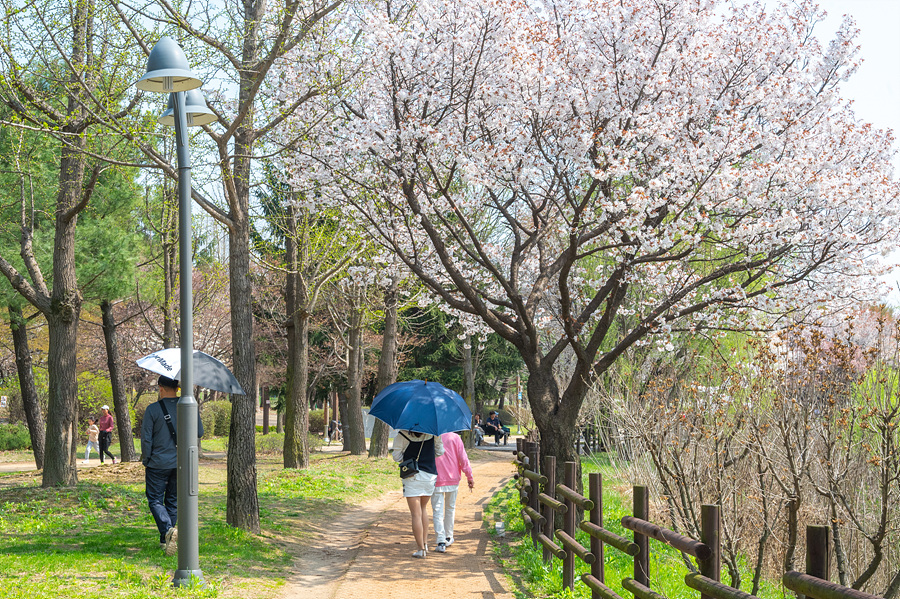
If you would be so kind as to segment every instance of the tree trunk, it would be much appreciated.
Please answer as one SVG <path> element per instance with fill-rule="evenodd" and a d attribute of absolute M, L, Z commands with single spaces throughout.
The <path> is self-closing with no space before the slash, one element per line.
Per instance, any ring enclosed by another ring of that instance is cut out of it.
<path fill-rule="evenodd" d="M 12 334 L 15 357 L 24 410 L 37 470 L 42 470 L 44 466 L 46 431 L 45 424 L 35 384 L 28 338 L 26 323 L 20 307 L 11 302 L 8 307 L 10 326 Z"/>
<path fill-rule="evenodd" d="M 467 336 L 462 347 L 464 383 L 464 398 L 471 411 L 475 414 L 474 369 L 471 346 L 472 341 L 471 336 Z M 470 449 L 474 446 L 474 436 L 471 432 L 471 427 L 474 427 L 474 421 L 470 425 L 470 432 L 463 435 L 465 446 Z"/>
<path fill-rule="evenodd" d="M 578 485 L 576 491 L 581 492 L 581 470 L 580 457 L 574 449 L 575 428 L 580 402 L 574 401 L 562 401 L 552 371 L 537 370 L 529 373 L 528 395 L 537 428 L 540 434 L 540 463 L 544 464 L 544 456 L 556 456 L 556 479 L 559 483 L 565 479 L 565 462 L 575 462 L 578 466 L 576 480 Z M 581 390 L 570 386 L 568 392 L 578 392 Z"/>
<path fill-rule="evenodd" d="M 49 335 L 48 367 L 49 391 L 46 450 L 42 482 L 42 487 L 61 486 L 73 486 L 77 483 L 76 450 L 78 435 L 76 419 L 76 399 L 77 395 L 76 360 L 78 314 L 80 310 L 80 299 L 75 293 L 66 301 L 54 302 L 55 310 L 48 319 Z"/>
<path fill-rule="evenodd" d="M 347 412 L 348 414 L 348 398 L 346 390 L 340 390 L 338 393 L 339 419 L 343 433 L 342 447 L 342 451 L 350 451 L 349 436 L 347 433 L 349 426 Z"/>
<path fill-rule="evenodd" d="M 175 296 L 175 283 L 178 279 L 177 265 L 178 235 L 178 216 L 176 191 L 174 186 L 164 184 L 164 217 L 161 225 L 162 237 L 163 275 L 164 286 L 163 309 L 163 348 L 169 348 L 179 346 L 175 341 L 176 337 L 175 308 L 178 302 Z"/>
<path fill-rule="evenodd" d="M 49 389 L 46 451 L 42 482 L 42 487 L 61 486 L 74 486 L 77 482 L 76 456 L 75 452 L 78 436 L 76 417 L 77 382 L 76 377 L 78 339 L 77 334 L 82 298 L 77 286 L 74 251 L 77 220 L 77 207 L 82 198 L 86 155 L 79 151 L 86 145 L 83 136 L 73 136 L 69 146 L 62 147 L 60 162 L 60 184 L 56 202 L 53 263 L 53 284 L 49 307 L 44 314 L 47 320 L 49 333 L 48 364 L 48 385 Z M 70 112 L 74 112 L 75 100 L 70 98 Z M 85 6 L 79 4 L 79 10 L 86 10 Z M 73 52 L 73 56 L 80 56 L 79 52 Z"/>
<path fill-rule="evenodd" d="M 121 359 L 118 347 L 116 325 L 114 317 L 112 304 L 108 301 L 103 301 L 100 305 L 102 316 L 103 329 L 107 355 L 107 365 L 109 370 L 117 428 L 119 438 L 121 458 L 123 462 L 139 461 L 135 449 L 129 407 L 121 365 Z"/>
<path fill-rule="evenodd" d="M 255 358 L 249 248 L 249 224 L 247 212 L 232 206 L 233 227 L 229 233 L 230 296 L 232 340 L 234 373 L 247 395 L 231 395 L 232 411 L 227 461 L 227 501 L 226 520 L 229 525 L 259 534 L 260 526 L 257 486 L 255 413 L 257 404 L 256 389 Z M 235 159 L 235 185 L 242 188 L 236 192 L 239 197 L 246 197 L 250 192 L 242 189 L 249 184 L 249 153 L 245 159 Z M 236 137 L 236 152 L 242 155 L 249 146 L 239 143 L 241 135 Z M 238 163 L 246 161 L 246 169 L 238 170 Z"/>
<path fill-rule="evenodd" d="M 299 272 L 299 255 L 301 243 L 298 243 L 297 208 L 290 206 L 288 210 L 287 234 L 285 238 L 286 261 L 288 268 L 285 291 L 285 303 L 288 316 L 287 328 L 288 344 L 287 391 L 283 410 L 279 410 L 279 427 L 283 421 L 285 432 L 283 454 L 284 468 L 307 468 L 309 464 L 308 421 L 309 417 L 307 400 L 308 374 L 309 315 L 302 300 L 306 297 L 305 283 Z"/>
<path fill-rule="evenodd" d="M 399 290 L 399 278 L 393 277 L 389 288 L 385 290 L 384 300 L 385 308 L 385 317 L 381 353 L 378 365 L 376 393 L 396 381 L 397 373 L 396 357 L 397 349 L 397 326 Z M 370 440 L 369 457 L 387 457 L 389 450 L 389 426 L 381 420 L 375 419 L 372 436 Z"/>
<path fill-rule="evenodd" d="M 308 439 L 309 417 L 306 389 L 308 385 L 308 342 L 309 320 L 308 316 L 303 309 L 295 309 L 289 334 L 293 339 L 293 348 L 289 347 L 288 386 L 284 414 L 284 448 L 283 455 L 285 468 L 307 468 L 309 464 L 309 446 Z"/>
<path fill-rule="evenodd" d="M 363 317 L 360 291 L 354 291 L 351 306 L 350 325 L 348 334 L 350 347 L 347 374 L 348 389 L 347 394 L 346 425 L 343 431 L 346 445 L 352 455 L 362 455 L 366 453 L 364 425 L 362 415 L 361 397 L 362 375 L 364 360 L 364 352 L 362 346 L 362 335 Z"/>

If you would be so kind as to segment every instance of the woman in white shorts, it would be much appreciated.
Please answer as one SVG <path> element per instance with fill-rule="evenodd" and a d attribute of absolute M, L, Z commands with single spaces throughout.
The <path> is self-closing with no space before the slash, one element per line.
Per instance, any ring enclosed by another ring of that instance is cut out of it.
<path fill-rule="evenodd" d="M 424 558 L 427 552 L 428 517 L 426 507 L 435 489 L 437 474 L 435 457 L 444 454 L 444 448 L 440 438 L 430 434 L 401 430 L 395 438 L 392 453 L 393 459 L 398 463 L 411 458 L 418 461 L 418 471 L 415 475 L 402 479 L 403 489 L 411 515 L 413 532 L 418 549 L 413 553 L 413 557 Z"/>

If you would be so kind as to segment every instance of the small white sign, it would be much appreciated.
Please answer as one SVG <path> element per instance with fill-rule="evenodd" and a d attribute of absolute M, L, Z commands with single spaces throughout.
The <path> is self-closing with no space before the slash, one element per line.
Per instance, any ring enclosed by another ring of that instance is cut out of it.
<path fill-rule="evenodd" d="M 7 403 L 8 399 L 7 396 L 0 396 L 0 408 L 4 408 L 7 407 Z"/>

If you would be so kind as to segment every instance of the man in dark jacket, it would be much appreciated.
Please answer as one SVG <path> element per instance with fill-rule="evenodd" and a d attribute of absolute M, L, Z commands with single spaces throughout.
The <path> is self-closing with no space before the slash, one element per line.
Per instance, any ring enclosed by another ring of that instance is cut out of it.
<path fill-rule="evenodd" d="M 145 467 L 145 493 L 147 497 L 150 511 L 158 527 L 160 538 L 160 545 L 170 557 L 177 553 L 177 455 L 176 442 L 177 420 L 177 405 L 179 398 L 179 382 L 161 375 L 158 380 L 158 388 L 159 400 L 151 404 L 146 408 L 141 427 L 141 442 L 142 462 Z M 202 437 L 204 431 L 202 422 L 198 417 L 198 437 Z"/>

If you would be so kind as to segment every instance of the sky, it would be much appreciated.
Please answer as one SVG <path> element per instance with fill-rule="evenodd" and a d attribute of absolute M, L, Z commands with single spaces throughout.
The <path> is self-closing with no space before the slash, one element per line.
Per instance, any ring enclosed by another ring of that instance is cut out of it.
<path fill-rule="evenodd" d="M 861 47 L 860 54 L 863 63 L 856 73 L 844 84 L 843 95 L 853 101 L 857 117 L 882 129 L 892 129 L 896 140 L 900 135 L 900 0 L 818 0 L 818 4 L 828 13 L 828 18 L 816 27 L 817 36 L 824 48 L 832 37 L 845 13 L 854 19 L 859 30 L 858 43 Z M 886 279 L 894 290 L 884 299 L 890 304 L 900 307 L 900 267 L 894 275 Z M 900 179 L 900 154 L 894 156 L 894 180 Z M 894 263 L 900 264 L 900 248 L 890 257 Z"/>

